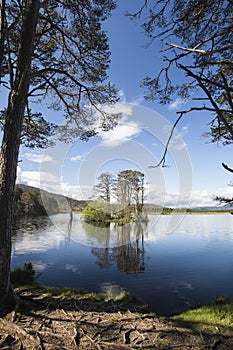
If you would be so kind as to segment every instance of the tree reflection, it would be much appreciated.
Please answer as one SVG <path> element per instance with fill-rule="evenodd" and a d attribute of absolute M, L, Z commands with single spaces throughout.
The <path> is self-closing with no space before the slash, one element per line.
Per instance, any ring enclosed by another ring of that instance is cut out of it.
<path fill-rule="evenodd" d="M 70 243 L 72 228 L 73 219 L 73 215 L 70 215 L 67 227 L 67 234 L 65 236 L 65 241 L 67 244 Z"/>
<path fill-rule="evenodd" d="M 127 244 L 119 246 L 113 249 L 112 254 L 116 263 L 118 270 L 122 272 L 131 273 L 136 274 L 145 271 L 145 261 L 144 238 L 144 234 L 146 223 L 136 222 L 132 226 L 134 233 L 135 240 L 131 241 Z M 121 235 L 125 235 L 125 230 L 121 230 Z"/>
<path fill-rule="evenodd" d="M 145 259 L 144 238 L 147 222 L 136 222 L 126 225 L 112 224 L 104 227 L 90 225 L 84 222 L 83 225 L 87 235 L 94 241 L 102 244 L 102 247 L 96 246 L 91 248 L 91 252 L 97 259 L 96 263 L 100 268 L 107 269 L 116 264 L 117 269 L 122 272 L 135 274 L 143 272 L 145 269 Z M 111 245 L 114 238 L 114 246 Z"/>

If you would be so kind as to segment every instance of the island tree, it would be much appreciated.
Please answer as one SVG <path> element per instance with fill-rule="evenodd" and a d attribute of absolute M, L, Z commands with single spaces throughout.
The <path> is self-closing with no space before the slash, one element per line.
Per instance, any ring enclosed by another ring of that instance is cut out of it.
<path fill-rule="evenodd" d="M 144 201 L 144 174 L 138 171 L 129 169 L 128 170 L 124 170 L 118 173 L 114 184 L 113 191 L 114 196 L 120 204 L 122 204 L 129 208 L 129 213 L 131 210 L 132 205 L 134 209 L 133 211 L 136 215 L 140 212 L 142 212 Z"/>
<path fill-rule="evenodd" d="M 110 202 L 111 196 L 111 192 L 113 181 L 113 176 L 111 173 L 107 172 L 100 174 L 100 176 L 96 179 L 98 180 L 98 184 L 94 186 L 94 189 L 97 193 L 100 199 L 106 202 Z"/>
<path fill-rule="evenodd" d="M 146 89 L 146 98 L 150 100 L 157 100 L 163 105 L 171 102 L 178 98 L 182 101 L 192 100 L 192 107 L 179 111 L 175 126 L 183 116 L 193 111 L 207 111 L 213 114 L 209 122 L 210 130 L 207 134 L 213 142 L 222 141 L 224 145 L 233 142 L 233 64 L 232 60 L 233 50 L 233 0 L 208 0 L 204 1 L 164 0 L 153 1 L 143 0 L 141 8 L 135 13 L 128 16 L 141 20 L 142 27 L 148 37 L 148 45 L 155 46 L 157 51 L 160 44 L 164 64 L 161 70 L 156 72 L 154 76 L 145 78 L 141 85 Z M 166 147 L 164 156 L 158 165 L 165 163 Z M 175 71 L 179 72 L 179 82 L 175 78 Z"/>
<path fill-rule="evenodd" d="M 143 211 L 144 201 L 145 197 L 144 176 L 142 172 L 130 169 L 123 170 L 117 173 L 115 177 L 110 173 L 103 173 L 97 178 L 98 182 L 94 187 L 95 192 L 97 189 L 98 197 L 101 201 L 97 202 L 93 202 L 86 206 L 83 212 L 83 218 L 88 222 L 98 223 L 100 224 L 114 222 L 127 223 L 132 220 L 132 215 L 137 218 Z"/>
<path fill-rule="evenodd" d="M 62 110 L 66 122 L 55 132 L 66 141 L 70 141 L 74 138 L 87 138 L 96 134 L 97 120 L 103 129 L 107 130 L 115 124 L 118 116 L 109 116 L 101 111 L 100 105 L 104 103 L 114 103 L 116 95 L 116 89 L 107 82 L 107 71 L 110 61 L 110 55 L 106 33 L 102 30 L 102 22 L 108 17 L 115 6 L 114 1 L 110 0 L 99 1 L 95 0 L 76 1 L 68 0 L 49 1 L 35 0 L 10 1 L 0 0 L 0 89 L 8 91 L 7 105 L 1 105 L 2 112 L 0 120 L 3 130 L 3 135 L 0 156 L 0 301 L 3 302 L 5 298 L 11 294 L 9 275 L 10 270 L 11 240 L 15 181 L 20 142 L 25 141 L 30 147 L 47 145 L 47 138 L 56 126 L 48 122 L 45 117 L 41 115 L 31 103 L 46 101 L 48 107 L 55 110 L 58 115 Z M 100 112 L 96 118 L 96 109 Z"/>

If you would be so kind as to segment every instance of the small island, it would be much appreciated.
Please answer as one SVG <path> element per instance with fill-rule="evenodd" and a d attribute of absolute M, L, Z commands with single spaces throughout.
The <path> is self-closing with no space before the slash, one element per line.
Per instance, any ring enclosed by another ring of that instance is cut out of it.
<path fill-rule="evenodd" d="M 134 221 L 143 221 L 147 220 L 147 216 L 144 210 L 145 189 L 144 184 L 144 173 L 135 170 L 127 169 L 119 172 L 115 177 L 110 173 L 102 173 L 98 178 L 98 184 L 93 188 L 98 195 L 98 201 L 90 203 L 83 211 L 82 216 L 86 222 L 102 225 L 106 225 L 112 222 L 124 224 Z"/>

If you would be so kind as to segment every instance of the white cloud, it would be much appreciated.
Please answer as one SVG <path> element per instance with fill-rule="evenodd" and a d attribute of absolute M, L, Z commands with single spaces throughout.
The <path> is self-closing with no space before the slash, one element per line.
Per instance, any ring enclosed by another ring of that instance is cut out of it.
<path fill-rule="evenodd" d="M 118 91 L 118 95 L 122 103 L 123 101 L 125 103 L 126 102 L 126 98 L 125 93 L 123 89 L 121 89 Z"/>
<path fill-rule="evenodd" d="M 24 158 L 25 158 L 30 161 L 38 163 L 49 162 L 53 161 L 53 158 L 49 155 L 38 154 L 30 153 L 26 153 L 21 156 Z"/>
<path fill-rule="evenodd" d="M 189 207 L 216 206 L 219 204 L 213 200 L 213 195 L 219 195 L 231 198 L 233 197 L 233 187 L 228 187 L 225 189 L 221 189 L 217 190 L 213 193 L 206 190 L 193 190 L 190 195 L 190 192 L 184 193 L 179 193 L 178 191 L 170 192 L 165 192 L 158 186 L 150 184 L 148 189 L 146 189 L 146 202 L 152 203 L 158 205 L 173 207 Z M 52 174 L 46 172 L 32 171 L 22 171 L 20 167 L 18 167 L 17 176 L 17 183 L 21 183 L 46 190 L 50 192 L 57 193 L 77 199 L 89 199 L 93 194 L 93 186 L 89 185 L 70 185 Z"/>
<path fill-rule="evenodd" d="M 187 145 L 183 140 L 181 136 L 179 135 L 173 137 L 169 146 L 173 148 L 173 149 L 180 150 L 184 149 Z"/>
<path fill-rule="evenodd" d="M 96 122 L 96 127 L 98 134 L 103 140 L 103 145 L 107 147 L 114 147 L 119 145 L 125 142 L 130 140 L 133 136 L 137 135 L 141 130 L 140 125 L 135 121 L 129 120 L 130 117 L 132 117 L 134 108 L 138 103 L 125 103 L 124 99 L 125 99 L 124 91 L 120 89 L 120 96 L 123 100 L 123 102 L 119 102 L 112 106 L 109 105 L 101 106 L 101 108 L 105 113 L 112 114 L 121 114 L 118 124 L 112 129 L 108 131 L 104 131 L 100 128 L 102 117 L 97 115 Z"/>
<path fill-rule="evenodd" d="M 182 132 L 181 131 L 182 136 L 186 134 L 187 132 L 188 134 L 189 129 L 189 125 L 186 125 L 181 128 Z"/>
<path fill-rule="evenodd" d="M 78 155 L 70 157 L 70 161 L 76 162 L 81 160 L 82 159 L 82 155 Z"/>
<path fill-rule="evenodd" d="M 189 127 L 190 126 L 186 125 L 181 128 L 181 132 L 177 135 L 173 136 L 172 140 L 171 141 L 171 147 L 172 145 L 174 149 L 180 150 L 184 149 L 187 145 L 184 141 L 183 138 L 189 131 Z"/>
<path fill-rule="evenodd" d="M 45 187 L 45 184 L 58 184 L 60 181 L 60 179 L 52 174 L 47 172 L 37 171 L 24 171 L 19 167 L 18 166 L 17 173 L 17 183 L 19 183 L 34 187 L 43 188 Z"/>
<path fill-rule="evenodd" d="M 133 109 L 135 106 L 135 104 L 131 103 L 119 102 L 114 105 L 105 105 L 100 107 L 105 113 L 114 114 L 122 114 L 122 116 L 121 121 L 126 119 L 133 114 Z M 99 121 L 97 117 L 97 126 Z M 100 114 L 100 118 L 101 120 L 101 116 Z"/>
<path fill-rule="evenodd" d="M 21 178 L 22 171 L 20 167 L 18 165 L 17 170 L 16 184 L 17 183 L 22 183 L 22 176 Z"/>
<path fill-rule="evenodd" d="M 189 125 L 186 125 L 182 127 L 180 133 L 176 128 L 175 131 L 173 134 L 169 144 L 169 148 L 172 148 L 176 150 L 180 150 L 184 149 L 187 145 L 184 141 L 183 138 L 189 131 Z M 172 126 L 170 125 L 165 125 L 163 128 L 162 133 L 163 131 L 166 136 L 167 141 L 172 131 Z"/>
<path fill-rule="evenodd" d="M 213 199 L 213 194 L 205 189 L 201 190 L 194 190 L 191 192 L 184 192 L 182 193 L 178 191 L 171 192 L 167 192 L 155 185 L 150 185 L 149 192 L 147 198 L 147 202 L 163 206 L 172 207 L 192 207 L 217 206 L 218 204 Z M 216 194 L 224 195 L 229 197 L 233 196 L 233 188 L 232 190 L 222 191 L 217 192 Z"/>
<path fill-rule="evenodd" d="M 174 110 L 183 105 L 185 105 L 186 101 L 185 99 L 177 98 L 176 100 L 169 104 L 168 109 L 170 110 Z"/>
<path fill-rule="evenodd" d="M 49 192 L 60 194 L 71 197 L 77 199 L 86 199 L 90 198 L 93 194 L 93 186 L 89 185 L 85 185 L 81 186 L 77 185 L 70 185 L 61 178 L 59 178 L 52 174 L 48 172 L 32 171 L 23 171 L 19 166 L 17 169 L 17 183 L 26 185 L 39 188 L 45 190 Z"/>
<path fill-rule="evenodd" d="M 100 132 L 100 136 L 102 137 L 103 141 L 103 145 L 109 147 L 114 147 L 119 145 L 125 142 L 130 140 L 133 137 L 140 133 L 141 131 L 139 124 L 133 121 L 131 121 L 127 123 L 120 123 L 113 129 L 106 132 Z"/>

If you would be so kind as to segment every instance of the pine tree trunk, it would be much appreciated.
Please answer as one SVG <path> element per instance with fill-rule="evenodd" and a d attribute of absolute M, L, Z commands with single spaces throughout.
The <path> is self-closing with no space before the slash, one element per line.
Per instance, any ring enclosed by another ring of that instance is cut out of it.
<path fill-rule="evenodd" d="M 5 31 L 5 0 L 0 0 L 0 86 L 1 84 L 1 79 L 4 73 L 3 74 L 3 69 L 4 51 Z"/>
<path fill-rule="evenodd" d="M 0 303 L 3 302 L 10 292 L 10 270 L 11 248 L 11 239 L 14 209 L 14 191 L 16 178 L 17 164 L 19 151 L 21 131 L 21 127 L 29 89 L 31 60 L 33 54 L 35 34 L 35 30 L 37 22 L 39 9 L 40 0 L 28 0 L 25 12 L 18 49 L 18 59 L 15 80 L 10 92 L 8 101 L 8 105 L 6 113 L 6 119 L 4 127 L 4 132 L 0 156 Z"/>

